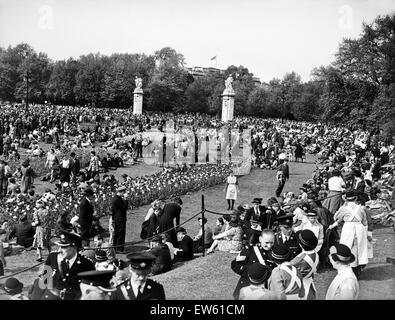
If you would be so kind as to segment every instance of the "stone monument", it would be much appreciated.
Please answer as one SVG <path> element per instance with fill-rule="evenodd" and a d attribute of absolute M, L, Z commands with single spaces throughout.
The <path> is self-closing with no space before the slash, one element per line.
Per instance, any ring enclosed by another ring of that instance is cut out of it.
<path fill-rule="evenodd" d="M 229 75 L 227 79 L 225 81 L 225 88 L 222 95 L 222 115 L 221 119 L 223 122 L 227 122 L 233 120 L 234 110 L 234 100 L 235 94 L 234 90 L 232 86 L 233 79 L 232 75 Z"/>
<path fill-rule="evenodd" d="M 136 87 L 133 93 L 134 97 L 133 106 L 133 114 L 140 115 L 142 114 L 143 95 L 142 84 L 142 79 L 136 76 L 135 81 L 135 82 Z"/>

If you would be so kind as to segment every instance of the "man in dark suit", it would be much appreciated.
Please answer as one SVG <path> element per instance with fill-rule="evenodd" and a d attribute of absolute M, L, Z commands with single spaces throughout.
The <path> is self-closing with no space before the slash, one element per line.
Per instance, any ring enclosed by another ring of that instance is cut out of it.
<path fill-rule="evenodd" d="M 154 275 L 162 273 L 169 271 L 172 267 L 172 261 L 169 248 L 166 244 L 163 243 L 163 238 L 160 236 L 156 236 L 152 239 L 150 244 L 151 248 L 149 252 L 156 257 L 156 259 L 153 263 L 151 272 Z"/>
<path fill-rule="evenodd" d="M 193 259 L 194 255 L 193 254 L 193 241 L 191 237 L 187 235 L 186 229 L 180 226 L 177 230 L 177 236 L 178 244 L 176 250 L 175 248 L 175 253 L 174 262 L 178 262 L 185 261 Z"/>
<path fill-rule="evenodd" d="M 174 202 L 165 204 L 162 214 L 159 217 L 159 233 L 172 229 L 169 233 L 170 235 L 171 242 L 173 246 L 177 246 L 177 240 L 176 233 L 174 229 L 174 219 L 175 219 L 177 227 L 180 223 L 180 216 L 182 201 L 179 197 L 174 199 Z"/>
<path fill-rule="evenodd" d="M 94 208 L 92 204 L 94 198 L 94 194 L 93 189 L 89 188 L 85 190 L 83 199 L 81 200 L 79 210 L 79 217 L 78 222 L 81 228 L 81 235 L 83 239 L 84 237 L 83 243 L 85 246 L 89 246 L 89 242 L 90 232 L 92 226 L 93 218 Z"/>
<path fill-rule="evenodd" d="M 64 300 L 75 300 L 80 298 L 81 294 L 79 277 L 77 275 L 78 273 L 95 269 L 94 262 L 81 255 L 78 251 L 82 244 L 82 239 L 79 235 L 72 233 L 65 233 L 67 232 L 61 234 L 60 241 L 56 243 L 60 247 L 60 252 L 51 252 L 48 256 L 45 265 L 50 267 L 52 271 L 52 278 L 53 288 L 59 291 L 59 296 Z"/>
<path fill-rule="evenodd" d="M 121 253 L 124 251 L 126 228 L 128 201 L 124 197 L 126 189 L 125 185 L 116 189 L 116 194 L 112 200 L 111 208 L 112 216 L 112 220 L 114 228 L 114 244 L 116 252 Z"/>
<path fill-rule="evenodd" d="M 17 244 L 22 246 L 27 249 L 31 247 L 33 243 L 35 232 L 33 227 L 31 223 L 28 219 L 26 214 L 23 214 L 20 219 L 20 223 L 14 226 L 13 230 L 11 232 L 9 237 L 11 238 L 16 237 L 16 242 Z"/>
<path fill-rule="evenodd" d="M 286 245 L 289 249 L 290 253 L 290 258 L 291 260 L 295 257 L 302 251 L 300 247 L 296 236 L 292 229 L 293 219 L 294 214 L 282 216 L 277 219 L 279 225 L 280 231 L 275 234 L 275 244 L 282 244 Z"/>
<path fill-rule="evenodd" d="M 247 241 L 251 244 L 257 242 L 259 237 L 262 230 L 267 228 L 269 222 L 268 215 L 266 212 L 267 208 L 261 205 L 262 198 L 254 198 L 252 202 L 253 207 L 248 209 L 245 215 L 244 221 L 249 223 L 250 227 L 245 229 L 244 232 L 245 232 Z"/>
<path fill-rule="evenodd" d="M 239 281 L 234 291 L 233 295 L 236 300 L 239 300 L 239 295 L 240 289 L 246 286 L 250 285 L 248 278 L 247 270 L 249 265 L 256 263 L 260 263 L 265 265 L 271 268 L 275 268 L 275 264 L 269 260 L 271 249 L 274 243 L 274 234 L 272 230 L 268 229 L 264 229 L 261 233 L 259 237 L 259 243 L 252 245 L 246 245 L 235 259 L 231 263 L 231 267 L 234 272 L 240 275 Z"/>
<path fill-rule="evenodd" d="M 127 259 L 129 260 L 129 264 L 130 278 L 118 286 L 116 291 L 111 294 L 111 300 L 165 300 L 165 292 L 163 287 L 160 283 L 148 278 L 148 277 L 151 272 L 152 265 L 156 258 L 151 253 L 145 252 L 135 252 L 127 255 Z"/>

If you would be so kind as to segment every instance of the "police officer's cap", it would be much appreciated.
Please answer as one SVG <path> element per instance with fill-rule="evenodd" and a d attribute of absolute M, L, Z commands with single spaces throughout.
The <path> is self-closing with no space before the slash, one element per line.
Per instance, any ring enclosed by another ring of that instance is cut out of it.
<path fill-rule="evenodd" d="M 291 227 L 293 223 L 293 219 L 294 215 L 292 214 L 287 215 L 281 216 L 276 219 L 277 220 L 279 225 L 281 225 Z"/>
<path fill-rule="evenodd" d="M 132 269 L 141 270 L 146 270 L 150 268 L 153 262 L 156 258 L 153 254 L 146 252 L 134 252 L 136 253 L 131 253 L 127 255 L 127 258 Z"/>
<path fill-rule="evenodd" d="M 81 248 L 82 244 L 82 239 L 78 234 L 69 232 L 63 232 L 60 236 L 60 240 L 57 242 L 55 242 L 58 246 L 63 247 L 73 246 L 79 248 Z"/>
<path fill-rule="evenodd" d="M 97 287 L 103 291 L 114 291 L 117 289 L 116 288 L 112 286 L 110 282 L 113 276 L 115 275 L 116 271 L 112 270 L 99 271 L 93 270 L 94 271 L 89 271 L 78 273 L 77 276 L 81 279 L 81 283 L 87 284 L 88 285 Z"/>

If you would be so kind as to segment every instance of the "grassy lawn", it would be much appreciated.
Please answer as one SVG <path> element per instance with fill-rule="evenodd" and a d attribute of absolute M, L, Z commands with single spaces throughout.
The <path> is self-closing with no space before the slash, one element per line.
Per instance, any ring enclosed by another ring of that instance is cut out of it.
<path fill-rule="evenodd" d="M 167 298 L 180 300 L 191 299 L 233 299 L 232 294 L 238 280 L 238 275 L 231 270 L 230 263 L 235 258 L 235 254 L 219 252 L 204 257 L 200 257 L 185 263 L 164 274 L 153 277 L 164 285 Z M 361 299 L 395 299 L 394 287 L 395 269 L 393 265 L 385 264 L 386 257 L 393 255 L 395 235 L 391 228 L 382 228 L 374 231 L 373 237 L 377 239 L 374 249 L 375 257 L 368 266 L 360 282 Z M 253 169 L 251 174 L 240 178 L 239 182 L 241 191 L 235 206 L 249 202 L 255 197 L 262 197 L 265 201 L 274 194 L 276 186 L 275 171 Z M 205 203 L 207 208 L 213 211 L 226 213 L 227 204 L 225 198 L 224 185 L 220 185 L 181 197 L 184 203 L 181 215 L 181 223 L 201 211 L 201 195 L 205 195 Z M 299 192 L 299 187 L 310 177 L 315 167 L 313 156 L 307 156 L 308 163 L 290 163 L 290 180 L 285 184 L 284 192 L 288 191 Z M 142 206 L 130 212 L 128 216 L 126 241 L 134 241 L 139 240 L 141 225 L 149 206 Z M 35 264 L 35 252 L 29 252 L 7 258 L 6 275 Z M 335 274 L 334 270 L 316 275 L 315 281 L 318 293 L 318 299 L 324 299 L 328 287 Z M 139 165 L 129 169 L 118 169 L 117 175 L 122 174 L 124 170 L 131 175 L 141 175 L 154 173 L 158 168 Z M 37 272 L 37 268 L 15 276 L 27 286 L 31 284 Z M 196 218 L 184 225 L 188 233 L 193 237 L 198 231 L 198 222 Z M 207 212 L 208 225 L 213 226 L 217 217 Z M 107 226 L 107 219 L 103 219 L 103 225 Z M 5 299 L 4 295 L 0 295 L 0 299 Z M 5 280 L 0 280 L 1 284 Z"/>

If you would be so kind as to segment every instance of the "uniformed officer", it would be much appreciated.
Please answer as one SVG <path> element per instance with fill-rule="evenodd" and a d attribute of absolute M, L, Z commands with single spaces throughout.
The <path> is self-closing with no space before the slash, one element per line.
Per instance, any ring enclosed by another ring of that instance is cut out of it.
<path fill-rule="evenodd" d="M 155 256 L 147 252 L 135 252 L 127 255 L 127 259 L 129 260 L 129 264 L 130 278 L 120 285 L 119 285 L 117 289 L 111 296 L 111 300 L 165 300 L 165 294 L 163 286 L 154 280 L 148 278 L 148 276 L 151 272 L 152 265 L 156 258 Z"/>
<path fill-rule="evenodd" d="M 290 259 L 292 259 L 298 255 L 302 250 L 299 245 L 299 243 L 295 234 L 292 229 L 293 219 L 293 214 L 287 215 L 277 218 L 277 220 L 279 225 L 280 231 L 275 234 L 275 244 L 285 244 L 289 248 L 290 252 Z"/>
<path fill-rule="evenodd" d="M 296 233 L 299 244 L 302 249 L 302 252 L 292 260 L 289 262 L 293 265 L 299 270 L 303 278 L 303 282 L 305 293 L 304 300 L 316 300 L 316 289 L 314 283 L 314 275 L 317 271 L 317 269 L 319 262 L 319 257 L 316 251 L 318 240 L 313 231 L 306 229 Z"/>
<path fill-rule="evenodd" d="M 114 285 L 113 278 L 116 272 L 115 270 L 108 270 L 106 271 L 88 271 L 82 272 L 77 275 L 81 279 L 80 288 L 82 293 L 81 300 L 109 300 L 112 292 L 117 291 Z"/>
<path fill-rule="evenodd" d="M 254 263 L 260 263 L 269 267 L 273 268 L 277 265 L 269 260 L 270 252 L 274 242 L 274 235 L 272 230 L 268 229 L 264 229 L 261 233 L 259 239 L 259 243 L 254 245 L 246 245 L 235 259 L 231 263 L 231 267 L 233 271 L 241 276 L 235 289 L 233 295 L 233 296 L 237 301 L 239 298 L 239 293 L 241 288 L 249 285 L 247 270 L 248 266 Z"/>
<path fill-rule="evenodd" d="M 53 287 L 58 290 L 62 299 L 67 300 L 77 300 L 81 297 L 80 281 L 77 275 L 78 273 L 91 270 L 96 270 L 93 262 L 78 252 L 78 249 L 81 249 L 82 239 L 80 236 L 74 233 L 65 232 L 60 235 L 60 241 L 56 243 L 59 246 L 60 252 L 51 252 L 48 256 L 45 264 L 51 268 L 52 274 Z"/>
<path fill-rule="evenodd" d="M 278 294 L 279 298 L 283 300 L 301 300 L 304 296 L 304 289 L 302 280 L 302 276 L 299 270 L 294 266 L 290 264 L 289 259 L 291 253 L 288 247 L 283 244 L 275 243 L 272 249 L 271 258 L 278 265 L 272 271 L 271 276 L 269 280 L 269 290 L 274 291 Z"/>

